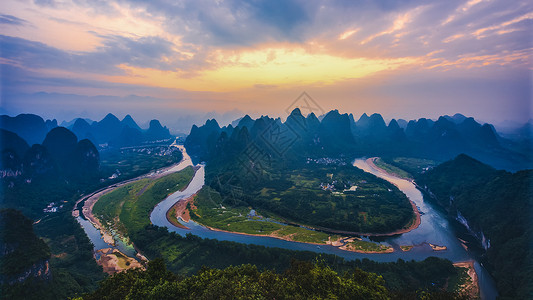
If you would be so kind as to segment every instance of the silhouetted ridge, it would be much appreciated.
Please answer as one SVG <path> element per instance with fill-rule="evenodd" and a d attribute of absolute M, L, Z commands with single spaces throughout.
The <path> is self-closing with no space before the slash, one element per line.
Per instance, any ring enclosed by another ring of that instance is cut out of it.
<path fill-rule="evenodd" d="M 30 145 L 42 142 L 46 135 L 48 131 L 47 125 L 43 119 L 39 116 L 31 114 L 20 114 L 15 117 L 12 117 L 5 115 L 0 116 L 0 128 L 10 131 L 15 133 L 25 140 Z"/>
<path fill-rule="evenodd" d="M 531 157 L 525 153 L 528 147 L 509 149 L 500 142 L 501 138 L 490 125 L 481 125 L 472 119 L 459 114 L 453 117 L 443 116 L 436 121 L 424 118 L 409 121 L 404 128 L 394 119 L 387 125 L 381 115 L 376 113 L 369 116 L 364 112 L 356 123 L 352 114 L 341 114 L 336 110 L 329 111 L 320 121 L 312 112 L 306 117 L 302 116 L 300 109 L 294 109 L 288 116 L 284 123 L 278 118 L 274 120 L 265 115 L 255 121 L 247 115 L 240 119 L 236 128 L 231 126 L 220 128 L 214 120 L 209 120 L 201 127 L 193 126 L 185 144 L 192 155 L 207 161 L 211 155 L 216 155 L 215 150 L 228 147 L 214 147 L 220 143 L 219 137 L 222 131 L 226 133 L 224 140 L 229 137 L 229 141 L 237 141 L 242 128 L 246 127 L 250 139 L 267 152 L 274 151 L 271 155 L 282 152 L 288 156 L 287 148 L 264 139 L 269 126 L 280 132 L 274 135 L 278 141 L 283 140 L 291 149 L 294 155 L 304 156 L 323 155 L 336 156 L 341 155 L 364 156 L 400 156 L 425 158 L 442 161 L 454 158 L 459 154 L 464 153 L 498 167 L 514 170 L 526 168 L 532 165 Z M 514 152 L 516 149 L 523 152 Z M 237 152 L 237 146 L 233 152 Z"/>
<path fill-rule="evenodd" d="M 241 127 L 246 127 L 250 128 L 252 127 L 254 122 L 249 115 L 246 115 L 239 121 L 238 126 Z"/>
<path fill-rule="evenodd" d="M 149 126 L 148 130 L 146 131 L 146 135 L 149 140 L 161 140 L 170 138 L 171 136 L 168 128 L 162 126 L 160 122 L 157 120 L 151 120 Z"/>
<path fill-rule="evenodd" d="M 42 144 L 48 151 L 56 161 L 64 161 L 75 149 L 77 145 L 78 140 L 75 134 L 69 130 L 63 127 L 57 127 L 50 131 L 47 135 L 45 139 Z"/>
<path fill-rule="evenodd" d="M 141 129 L 138 125 L 129 114 L 125 116 L 121 122 L 122 125 L 124 126 L 128 126 L 129 128 L 136 129 L 140 131 L 141 131 Z"/>

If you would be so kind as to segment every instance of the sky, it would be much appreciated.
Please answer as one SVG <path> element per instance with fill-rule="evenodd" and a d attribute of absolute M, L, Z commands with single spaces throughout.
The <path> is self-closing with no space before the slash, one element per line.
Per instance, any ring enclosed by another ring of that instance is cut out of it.
<path fill-rule="evenodd" d="M 484 122 L 498 123 L 505 121 L 524 122 L 533 117 L 532 94 L 533 2 L 525 0 L 454 0 L 432 1 L 421 0 L 287 1 L 261 0 L 251 1 L 85 0 L 61 1 L 49 0 L 21 1 L 3 0 L 0 10 L 0 114 L 36 113 L 46 118 L 69 120 L 78 116 L 99 120 L 110 112 L 120 117 L 130 114 L 142 123 L 157 117 L 176 131 L 187 131 L 191 123 L 203 123 L 206 118 L 217 117 L 223 124 L 246 113 L 255 116 L 266 115 L 284 117 L 295 106 L 305 106 L 303 113 L 313 112 L 318 115 L 333 109 L 359 116 L 363 113 L 380 113 L 387 119 L 397 118 L 411 119 L 461 113 Z"/>

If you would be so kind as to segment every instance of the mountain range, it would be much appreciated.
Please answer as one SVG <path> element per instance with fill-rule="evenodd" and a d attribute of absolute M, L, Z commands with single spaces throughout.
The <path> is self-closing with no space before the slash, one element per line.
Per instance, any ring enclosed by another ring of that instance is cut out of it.
<path fill-rule="evenodd" d="M 141 129 L 131 116 L 127 115 L 121 120 L 112 114 L 108 114 L 100 121 L 89 124 L 86 119 L 77 118 L 70 129 L 79 137 L 88 139 L 99 145 L 106 144 L 112 147 L 121 147 L 134 146 L 146 142 L 167 139 L 171 138 L 168 128 L 162 126 L 158 120 L 152 120 L 147 130 Z"/>
<path fill-rule="evenodd" d="M 139 145 L 143 143 L 167 139 L 171 138 L 168 128 L 161 125 L 158 120 L 154 120 L 150 121 L 148 130 L 141 129 L 131 116 L 127 115 L 121 120 L 112 114 L 107 114 L 101 121 L 93 121 L 89 119 L 78 118 L 68 122 L 61 122 L 62 126 L 72 131 L 80 140 L 87 139 L 97 146 L 117 148 Z M 15 133 L 30 145 L 42 143 L 47 133 L 54 128 L 59 127 L 56 120 L 45 120 L 39 116 L 31 114 L 21 114 L 14 117 L 3 115 L 0 116 L 0 128 Z"/>
<path fill-rule="evenodd" d="M 341 155 L 354 156 L 402 156 L 426 158 L 441 161 L 449 160 L 460 154 L 464 153 L 489 164 L 498 169 L 517 170 L 531 167 L 533 163 L 531 156 L 531 144 L 525 144 L 501 137 L 492 125 L 478 123 L 475 119 L 458 114 L 451 116 L 441 116 L 435 121 L 425 118 L 399 122 L 394 119 L 387 124 L 380 114 L 363 115 L 357 120 L 350 114 L 341 114 L 336 109 L 329 112 L 320 120 L 312 113 L 304 117 L 297 107 L 291 113 L 283 123 L 280 118 L 274 119 L 267 116 L 262 116 L 255 120 L 247 115 L 240 119 L 237 124 L 220 127 L 216 119 L 207 120 L 205 124 L 199 127 L 194 125 L 185 143 L 189 153 L 195 160 L 206 161 L 216 155 L 225 140 L 231 143 L 248 143 L 252 141 L 270 155 L 305 155 L 309 156 L 324 155 L 336 156 Z M 287 145 L 281 145 L 283 140 Z"/>
<path fill-rule="evenodd" d="M 84 139 L 79 141 L 75 134 L 69 130 L 63 127 L 55 127 L 47 133 L 42 144 L 34 144 L 30 147 L 20 136 L 15 133 L 0 128 L 0 138 L 2 142 L 0 145 L 1 156 L 0 163 L 0 173 L 1 177 L 9 181 L 14 182 L 21 177 L 29 183 L 34 177 L 59 176 L 66 176 L 72 179 L 88 177 L 96 175 L 99 169 L 99 152 L 90 140 Z"/>

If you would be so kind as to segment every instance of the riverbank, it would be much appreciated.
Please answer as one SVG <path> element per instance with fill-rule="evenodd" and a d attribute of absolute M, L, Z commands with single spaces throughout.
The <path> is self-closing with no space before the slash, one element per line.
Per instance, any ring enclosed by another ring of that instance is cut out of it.
<path fill-rule="evenodd" d="M 185 222 L 190 222 L 190 214 L 187 208 L 187 204 L 192 203 L 192 201 L 197 194 L 196 193 L 188 197 L 177 202 L 167 211 L 167 220 L 173 225 L 179 228 L 186 229 L 190 229 L 178 222 L 178 218 Z"/>
<path fill-rule="evenodd" d="M 360 237 L 331 235 L 327 235 L 327 239 L 320 242 L 306 241 L 301 239 L 301 233 L 294 232 L 292 233 L 287 233 L 284 228 L 273 231 L 269 233 L 251 233 L 236 231 L 232 231 L 210 226 L 197 221 L 199 225 L 211 231 L 235 234 L 244 236 L 257 237 L 269 237 L 290 242 L 303 243 L 311 245 L 316 245 L 318 249 L 321 246 L 329 245 L 344 251 L 366 254 L 372 254 L 391 253 L 395 251 L 393 247 L 369 241 L 363 241 Z M 190 230 L 186 225 L 177 221 L 180 219 L 185 222 L 191 221 L 191 214 L 195 214 L 194 210 L 189 212 L 189 208 L 195 209 L 193 200 L 195 195 L 181 200 L 170 208 L 166 214 L 166 219 L 173 225 L 181 229 Z M 310 229 L 300 229 L 302 230 L 314 231 Z M 247 222 L 254 222 L 254 220 L 250 220 Z"/>
<path fill-rule="evenodd" d="M 478 299 L 480 295 L 480 290 L 478 277 L 474 267 L 474 260 L 469 261 L 452 263 L 455 267 L 466 268 L 467 270 L 467 275 L 469 276 L 469 280 L 460 286 L 460 290 L 464 292 L 468 297 L 470 299 Z"/>
<path fill-rule="evenodd" d="M 94 251 L 94 255 L 97 263 L 103 267 L 106 273 L 111 274 L 133 268 L 144 268 L 143 264 L 149 260 L 137 250 L 136 257 L 131 257 L 116 249 L 117 244 L 113 235 L 100 221 L 93 213 L 93 209 L 95 204 L 102 196 L 115 190 L 123 186 L 146 178 L 157 179 L 169 174 L 180 171 L 192 163 L 189 156 L 182 150 L 184 154 L 183 159 L 178 163 L 141 175 L 137 177 L 119 182 L 98 190 L 87 196 L 84 196 L 76 201 L 71 215 L 76 218 L 81 217 L 87 220 L 100 234 L 102 239 L 110 247 Z M 82 216 L 80 216 L 79 205 L 83 200 L 83 206 L 81 209 Z"/>
<path fill-rule="evenodd" d="M 109 248 L 101 249 L 95 252 L 101 256 L 97 259 L 97 263 L 102 267 L 104 272 L 110 275 L 126 270 L 135 268 L 139 268 L 145 271 L 145 266 L 142 264 L 147 262 L 147 259 L 141 260 L 143 263 L 140 262 L 137 259 L 129 257 L 117 249 Z"/>
<path fill-rule="evenodd" d="M 415 220 L 408 227 L 394 232 L 389 235 L 401 234 L 406 233 L 415 229 L 419 227 L 421 222 L 421 216 L 415 202 L 410 199 L 409 200 L 411 205 L 414 213 L 415 215 Z M 373 168 L 389 176 L 413 182 L 412 180 L 405 179 L 399 177 L 394 174 L 392 174 L 381 168 L 377 166 L 374 162 L 379 157 L 373 157 L 366 160 L 366 162 Z"/>

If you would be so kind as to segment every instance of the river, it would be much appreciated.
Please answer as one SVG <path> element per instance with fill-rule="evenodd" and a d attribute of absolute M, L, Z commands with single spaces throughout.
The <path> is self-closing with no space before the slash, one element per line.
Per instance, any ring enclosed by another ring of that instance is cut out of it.
<path fill-rule="evenodd" d="M 179 221 L 189 229 L 183 229 L 175 226 L 167 220 L 166 213 L 176 202 L 189 197 L 199 191 L 205 182 L 205 173 L 204 166 L 200 165 L 192 180 L 185 190 L 174 193 L 158 204 L 151 213 L 150 218 L 152 224 L 163 227 L 167 227 L 169 231 L 183 235 L 190 233 L 205 238 L 282 248 L 294 250 L 303 250 L 336 255 L 349 260 L 366 258 L 380 262 L 391 262 L 399 259 L 419 261 L 431 256 L 449 259 L 453 262 L 457 262 L 471 260 L 475 261 L 474 265 L 477 273 L 482 299 L 495 299 L 497 295 L 494 283 L 486 270 L 476 261 L 474 256 L 463 248 L 459 240 L 454 236 L 452 228 L 443 213 L 433 207 L 430 203 L 424 202 L 422 194 L 411 181 L 389 175 L 375 168 L 364 159 L 356 159 L 353 165 L 361 169 L 396 185 L 412 201 L 416 204 L 421 214 L 421 224 L 415 229 L 407 233 L 379 238 L 380 242 L 391 246 L 396 250 L 392 253 L 369 254 L 346 251 L 330 245 L 318 245 L 283 240 L 265 236 L 255 236 L 211 230 L 192 221 L 187 222 Z M 173 170 L 178 170 L 193 164 L 184 150 L 185 160 Z M 440 251 L 434 251 L 428 244 L 446 246 L 446 250 Z M 412 250 L 405 252 L 399 249 L 399 245 L 413 245 Z M 93 232 L 89 233 L 86 228 L 87 233 L 90 237 L 98 239 Z M 95 245 L 102 243 L 93 241 Z"/>

